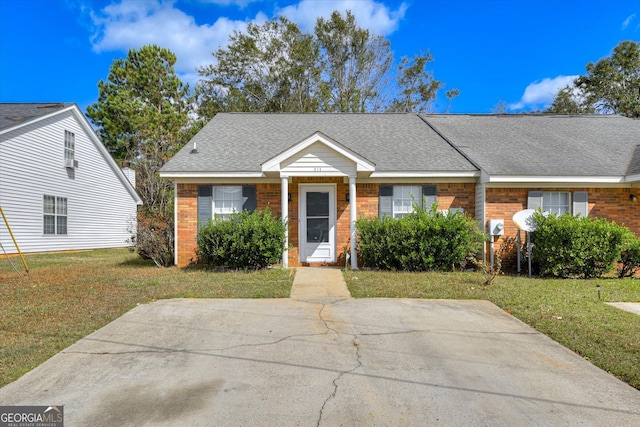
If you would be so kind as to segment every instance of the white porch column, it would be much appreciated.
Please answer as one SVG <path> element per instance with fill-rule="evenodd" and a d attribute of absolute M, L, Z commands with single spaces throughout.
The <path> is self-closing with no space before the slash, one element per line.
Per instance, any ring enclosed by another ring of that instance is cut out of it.
<path fill-rule="evenodd" d="M 285 225 L 285 248 L 282 255 L 282 264 L 283 268 L 288 268 L 288 253 L 289 237 L 288 214 L 288 176 L 281 176 L 281 210 L 282 220 Z"/>
<path fill-rule="evenodd" d="M 356 222 L 357 218 L 356 195 L 356 180 L 355 176 L 349 176 L 349 191 L 350 213 L 350 248 L 351 267 L 354 271 L 358 269 L 357 255 Z"/>

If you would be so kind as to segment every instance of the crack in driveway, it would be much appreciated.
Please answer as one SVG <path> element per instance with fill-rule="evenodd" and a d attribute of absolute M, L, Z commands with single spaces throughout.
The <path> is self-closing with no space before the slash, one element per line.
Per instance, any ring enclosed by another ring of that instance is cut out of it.
<path fill-rule="evenodd" d="M 346 374 L 352 373 L 362 366 L 360 351 L 360 344 L 357 334 L 344 334 L 335 329 L 331 328 L 329 325 L 329 321 L 323 317 L 323 312 L 327 305 L 323 304 L 321 309 L 319 312 L 319 318 L 325 325 L 328 331 L 331 331 L 338 335 L 348 335 L 353 336 L 352 343 L 356 350 L 355 354 L 356 358 L 356 363 L 354 367 L 348 370 L 340 371 L 337 376 L 333 380 L 333 390 L 323 403 L 319 413 L 319 415 L 316 426 L 319 427 L 322 421 L 326 405 L 333 399 L 334 399 L 338 391 L 338 383 L 342 377 Z"/>

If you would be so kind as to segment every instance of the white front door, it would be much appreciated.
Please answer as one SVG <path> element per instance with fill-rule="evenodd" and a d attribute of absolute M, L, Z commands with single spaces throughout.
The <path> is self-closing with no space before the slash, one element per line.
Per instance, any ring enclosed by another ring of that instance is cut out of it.
<path fill-rule="evenodd" d="M 324 262 L 331 263 L 336 262 L 335 237 L 336 209 L 336 185 L 301 184 L 299 188 L 300 194 L 299 217 L 300 224 L 299 228 L 300 256 L 300 261 L 304 263 L 319 263 Z"/>

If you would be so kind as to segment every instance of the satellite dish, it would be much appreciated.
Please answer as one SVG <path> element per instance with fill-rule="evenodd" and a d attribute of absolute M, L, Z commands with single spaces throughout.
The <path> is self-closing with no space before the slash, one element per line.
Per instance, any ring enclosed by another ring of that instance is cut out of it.
<path fill-rule="evenodd" d="M 515 213 L 512 219 L 517 228 L 526 232 L 530 232 L 535 231 L 536 225 L 533 221 L 533 215 L 535 211 L 534 209 L 526 209 Z"/>

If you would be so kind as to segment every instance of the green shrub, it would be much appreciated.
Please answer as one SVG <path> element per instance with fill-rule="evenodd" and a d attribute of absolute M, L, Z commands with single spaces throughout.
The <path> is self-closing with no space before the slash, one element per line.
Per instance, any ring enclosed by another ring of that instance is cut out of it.
<path fill-rule="evenodd" d="M 414 206 L 415 212 L 397 220 L 390 217 L 360 219 L 356 223 L 359 236 L 359 248 L 364 265 L 383 270 L 418 271 L 441 270 L 450 270 L 456 266 L 463 265 L 468 254 L 478 252 L 484 239 L 483 234 L 479 231 L 475 220 L 463 214 L 445 214 L 436 212 L 436 205 L 429 212 L 420 207 Z"/>
<path fill-rule="evenodd" d="M 613 263 L 620 257 L 623 246 L 628 240 L 630 232 L 627 228 L 605 219 L 598 218 L 578 217 L 567 214 L 559 216 L 551 214 L 546 217 L 540 212 L 536 212 L 533 219 L 538 228 L 532 233 L 533 251 L 533 259 L 539 269 L 539 273 L 544 276 L 565 277 L 580 277 L 585 278 L 600 277 L 613 269 Z"/>
<path fill-rule="evenodd" d="M 214 266 L 224 266 L 236 269 L 258 269 L 266 267 L 280 261 L 285 245 L 285 224 L 268 209 L 262 211 L 244 212 L 231 215 L 227 220 L 210 221 L 198 232 L 198 255 L 201 261 Z"/>
<path fill-rule="evenodd" d="M 620 278 L 629 277 L 633 277 L 640 266 L 640 239 L 630 233 L 631 235 L 623 248 L 619 258 L 618 277 Z"/>

